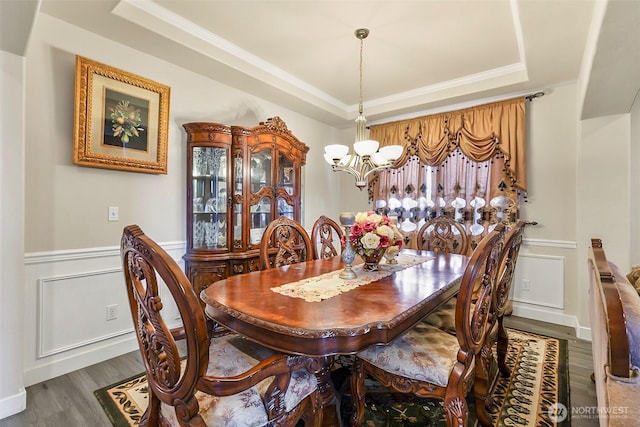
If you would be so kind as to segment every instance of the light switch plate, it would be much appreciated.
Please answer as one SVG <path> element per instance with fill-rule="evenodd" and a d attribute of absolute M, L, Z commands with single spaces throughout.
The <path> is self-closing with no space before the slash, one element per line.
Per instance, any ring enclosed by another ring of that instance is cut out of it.
<path fill-rule="evenodd" d="M 119 219 L 119 208 L 117 207 L 109 207 L 108 210 L 108 221 L 118 221 Z"/>

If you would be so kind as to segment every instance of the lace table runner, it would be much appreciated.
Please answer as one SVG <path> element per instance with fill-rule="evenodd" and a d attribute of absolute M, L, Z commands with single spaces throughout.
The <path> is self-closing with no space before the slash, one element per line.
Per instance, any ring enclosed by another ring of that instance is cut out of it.
<path fill-rule="evenodd" d="M 363 270 L 363 264 L 355 265 L 353 269 L 357 276 L 354 280 L 344 280 L 339 277 L 342 269 L 294 282 L 285 284 L 271 289 L 272 291 L 286 296 L 304 299 L 306 302 L 318 302 L 327 299 L 390 275 L 398 271 L 417 265 L 429 260 L 434 259 L 433 257 L 407 254 L 400 254 L 396 257 L 398 264 L 391 264 L 381 263 L 378 271 L 367 271 Z"/>

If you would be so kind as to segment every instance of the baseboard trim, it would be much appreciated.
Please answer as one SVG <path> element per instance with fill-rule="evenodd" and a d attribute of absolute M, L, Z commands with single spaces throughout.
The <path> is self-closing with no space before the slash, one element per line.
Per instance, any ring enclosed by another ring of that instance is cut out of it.
<path fill-rule="evenodd" d="M 573 328 L 575 331 L 576 337 L 585 340 L 591 341 L 591 336 L 590 329 L 580 326 L 576 316 L 558 312 L 557 309 L 543 307 L 541 306 L 533 306 L 520 303 L 513 301 L 513 315 L 524 318 L 536 320 Z"/>
<path fill-rule="evenodd" d="M 0 400 L 0 420 L 23 411 L 26 409 L 26 391 L 23 387 L 17 393 L 11 396 L 4 398 Z"/>
<path fill-rule="evenodd" d="M 71 372 L 121 355 L 139 349 L 135 335 L 130 335 L 129 337 L 99 346 L 92 346 L 85 351 L 66 358 L 53 360 L 43 364 L 39 364 L 31 369 L 24 371 L 24 377 L 25 387 L 39 383 Z"/>
<path fill-rule="evenodd" d="M 576 337 L 580 339 L 588 341 L 592 341 L 592 338 L 591 329 L 583 326 L 578 325 L 576 328 Z"/>

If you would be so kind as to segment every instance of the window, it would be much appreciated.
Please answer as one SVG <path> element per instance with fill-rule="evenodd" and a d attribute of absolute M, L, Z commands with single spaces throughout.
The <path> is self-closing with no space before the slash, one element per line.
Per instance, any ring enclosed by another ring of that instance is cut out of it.
<path fill-rule="evenodd" d="M 401 143 L 405 146 L 404 154 L 396 163 L 396 168 L 381 171 L 369 181 L 369 195 L 375 209 L 397 216 L 400 229 L 406 234 L 409 246 L 413 246 L 412 237 L 428 219 L 441 215 L 446 215 L 464 224 L 471 238 L 472 248 L 498 222 L 504 220 L 509 223 L 518 219 L 518 205 L 526 196 L 526 177 L 524 139 L 524 98 L 458 111 L 371 127 L 371 138 L 380 141 L 382 146 Z"/>

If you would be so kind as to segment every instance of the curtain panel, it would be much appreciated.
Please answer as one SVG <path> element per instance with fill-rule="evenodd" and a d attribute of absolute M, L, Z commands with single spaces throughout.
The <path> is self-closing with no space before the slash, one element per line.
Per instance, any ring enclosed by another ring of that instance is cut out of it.
<path fill-rule="evenodd" d="M 442 166 L 448 157 L 459 151 L 474 162 L 484 162 L 496 157 L 503 158 L 505 173 L 509 180 L 507 184 L 525 194 L 527 190 L 526 173 L 526 156 L 525 135 L 526 123 L 524 97 L 472 107 L 471 108 L 372 126 L 370 130 L 370 138 L 379 141 L 381 146 L 399 144 L 405 147 L 403 154 L 396 162 L 394 168 L 400 168 L 416 156 L 424 166 Z M 370 190 L 376 178 L 372 177 L 369 182 Z"/>
<path fill-rule="evenodd" d="M 370 138 L 379 141 L 381 145 L 399 144 L 404 146 L 403 154 L 391 168 L 381 171 L 369 179 L 369 197 L 376 209 L 397 214 L 400 229 L 405 236 L 405 244 L 415 248 L 421 229 L 430 218 L 445 215 L 463 224 L 468 233 L 471 249 L 498 222 L 512 223 L 518 218 L 520 201 L 526 198 L 525 121 L 524 97 L 461 110 L 374 126 L 370 130 Z"/>

